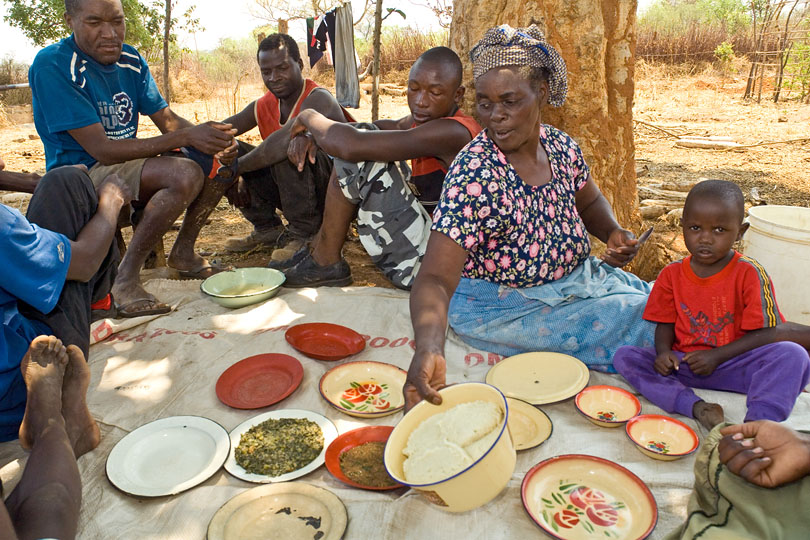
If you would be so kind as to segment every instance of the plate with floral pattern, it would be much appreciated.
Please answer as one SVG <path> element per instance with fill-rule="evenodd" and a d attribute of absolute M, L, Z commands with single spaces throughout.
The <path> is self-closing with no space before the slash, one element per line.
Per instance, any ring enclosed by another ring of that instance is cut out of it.
<path fill-rule="evenodd" d="M 331 369 L 322 376 L 319 385 L 320 393 L 329 404 L 347 415 L 366 418 L 374 418 L 394 414 L 404 408 L 404 398 L 402 392 L 407 374 L 404 370 L 394 365 L 371 361 L 359 361 L 342 364 Z"/>
<path fill-rule="evenodd" d="M 521 494 L 524 508 L 537 525 L 554 538 L 566 540 L 584 540 L 590 538 L 615 539 L 644 539 L 651 534 L 657 522 L 658 512 L 655 500 L 650 490 L 640 478 L 622 466 L 605 459 L 588 455 L 571 454 L 553 457 L 539 463 L 527 472 L 522 483 Z"/>

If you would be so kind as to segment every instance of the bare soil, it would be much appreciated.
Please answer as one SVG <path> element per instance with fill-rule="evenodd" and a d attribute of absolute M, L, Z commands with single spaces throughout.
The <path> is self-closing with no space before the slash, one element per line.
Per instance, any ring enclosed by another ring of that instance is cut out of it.
<path fill-rule="evenodd" d="M 726 76 L 709 67 L 701 72 L 691 74 L 639 62 L 637 73 L 634 118 L 677 134 L 728 136 L 744 145 L 809 137 L 810 106 L 791 101 L 754 103 L 741 100 L 746 82 L 741 74 Z M 810 141 L 765 145 L 731 151 L 688 149 L 675 146 L 674 138 L 657 129 L 637 123 L 635 133 L 637 169 L 640 173 L 639 185 L 657 186 L 664 183 L 689 184 L 700 178 L 718 178 L 736 182 L 753 203 L 810 206 Z M 259 249 L 243 254 L 225 253 L 222 246 L 228 237 L 249 234 L 251 225 L 223 199 L 213 213 L 198 242 L 198 250 L 233 266 L 265 265 L 270 255 L 270 249 Z M 634 270 L 646 279 L 653 279 L 665 264 L 684 255 L 685 251 L 676 219 L 663 217 L 643 223 L 643 230 L 654 225 L 655 233 L 639 255 Z M 0 152 L 9 170 L 42 172 L 44 168 L 44 151 L 32 123 L 13 123 L 0 128 Z M 227 117 L 234 109 L 239 110 L 261 94 L 261 87 L 254 85 L 242 87 L 236 98 L 227 90 L 206 100 L 172 104 L 172 108 L 181 115 L 196 122 Z M 351 235 L 344 249 L 357 285 L 391 287 L 371 263 L 355 236 Z M 398 118 L 408 113 L 406 97 L 382 95 L 380 117 Z M 370 99 L 363 95 L 360 109 L 351 112 L 360 121 L 370 121 Z M 140 125 L 141 136 L 157 135 L 158 131 L 147 117 Z M 4 197 L 6 203 L 24 210 L 26 198 Z M 260 142 L 259 133 L 255 130 L 241 137 L 252 145 Z M 169 250 L 177 231 L 171 231 L 163 242 Z"/>

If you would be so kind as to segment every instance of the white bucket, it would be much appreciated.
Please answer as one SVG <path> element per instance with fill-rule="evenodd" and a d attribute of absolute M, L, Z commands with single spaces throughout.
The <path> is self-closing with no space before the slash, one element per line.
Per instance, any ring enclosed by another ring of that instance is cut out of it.
<path fill-rule="evenodd" d="M 748 220 L 750 227 L 743 238 L 743 250 L 746 255 L 758 261 L 769 274 L 774 284 L 778 306 L 786 320 L 810 325 L 810 283 L 807 278 L 810 274 L 810 208 L 788 206 L 768 205 L 749 208 Z"/>

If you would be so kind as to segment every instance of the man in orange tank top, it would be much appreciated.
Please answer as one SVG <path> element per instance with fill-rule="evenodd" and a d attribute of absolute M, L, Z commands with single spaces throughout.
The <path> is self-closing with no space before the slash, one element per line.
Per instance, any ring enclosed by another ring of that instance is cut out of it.
<path fill-rule="evenodd" d="M 336 158 L 328 189 L 323 223 L 313 243 L 296 252 L 287 262 L 268 265 L 286 271 L 285 287 L 345 286 L 352 281 L 350 268 L 340 254 L 349 225 L 356 213 L 360 240 L 374 262 L 392 283 L 400 288 L 409 289 L 424 254 L 431 223 L 430 211 L 435 207 L 447 169 L 457 154 L 481 129 L 475 120 L 458 110 L 464 94 L 461 63 L 455 52 L 445 47 L 436 47 L 422 54 L 410 70 L 407 94 L 411 114 L 398 120 L 379 120 L 371 124 L 350 125 L 337 123 L 314 111 L 303 111 L 296 119 L 291 131 L 293 138 L 288 153 L 291 160 L 301 168 L 312 162 L 319 147 Z M 410 169 L 404 160 L 412 160 Z"/>
<path fill-rule="evenodd" d="M 238 160 L 239 179 L 225 194 L 253 225 L 254 229 L 247 237 L 228 239 L 225 246 L 228 251 L 247 251 L 261 244 L 274 245 L 273 260 L 281 260 L 293 253 L 316 233 L 321 223 L 325 195 L 332 164 L 331 158 L 325 152 L 318 152 L 314 160 L 300 170 L 290 163 L 286 156 L 291 122 L 302 110 L 314 110 L 335 121 L 342 122 L 351 119 L 328 91 L 302 75 L 303 64 L 296 42 L 287 34 L 271 34 L 260 43 L 257 58 L 267 93 L 227 120 L 239 135 L 258 126 L 263 141 L 256 150 L 250 145 L 240 142 L 239 154 L 248 154 Z M 286 231 L 276 213 L 277 209 L 281 210 L 288 223 Z M 263 158 L 258 166 L 252 167 L 258 154 Z M 227 162 L 229 157 L 221 157 L 220 162 Z M 232 164 L 231 174 L 238 165 Z"/>

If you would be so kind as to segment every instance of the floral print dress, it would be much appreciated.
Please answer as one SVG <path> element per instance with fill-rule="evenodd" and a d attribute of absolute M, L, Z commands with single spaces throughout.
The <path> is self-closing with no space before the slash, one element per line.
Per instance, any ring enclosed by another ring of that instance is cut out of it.
<path fill-rule="evenodd" d="M 448 320 L 453 330 L 465 343 L 479 349 L 507 356 L 534 351 L 550 351 L 573 355 L 595 370 L 613 372 L 612 356 L 621 345 L 652 346 L 655 326 L 641 318 L 651 286 L 635 276 L 590 257 L 589 237 L 575 205 L 575 193 L 584 187 L 589 177 L 589 170 L 576 143 L 567 134 L 544 124 L 540 131 L 540 141 L 548 156 L 552 174 L 550 182 L 541 186 L 530 186 L 523 181 L 494 142 L 482 131 L 458 155 L 448 171 L 440 201 L 434 213 L 432 230 L 447 236 L 468 252 L 461 279 L 449 306 Z"/>
<path fill-rule="evenodd" d="M 483 130 L 460 152 L 448 171 L 441 200 L 434 213 L 433 230 L 443 233 L 469 251 L 462 277 L 481 279 L 513 287 L 526 287 L 548 283 L 566 276 L 590 255 L 589 237 L 575 205 L 575 193 L 585 186 L 590 172 L 579 147 L 568 135 L 551 126 L 543 125 L 540 131 L 540 141 L 548 156 L 552 174 L 550 182 L 541 186 L 530 186 L 523 181 L 501 151 Z"/>

